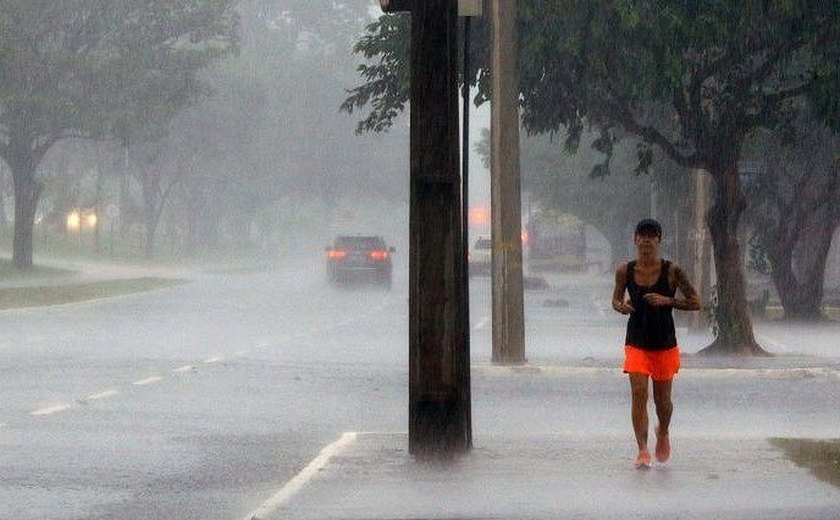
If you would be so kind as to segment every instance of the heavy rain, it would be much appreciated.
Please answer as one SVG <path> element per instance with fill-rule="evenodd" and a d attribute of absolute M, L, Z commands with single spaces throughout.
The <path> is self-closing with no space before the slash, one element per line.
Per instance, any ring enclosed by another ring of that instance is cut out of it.
<path fill-rule="evenodd" d="M 59 0 L 51 2 L 0 0 L 0 520 L 555 519 L 647 518 L 834 519 L 840 517 L 840 36 L 840 3 L 478 0 L 180 0 Z"/>

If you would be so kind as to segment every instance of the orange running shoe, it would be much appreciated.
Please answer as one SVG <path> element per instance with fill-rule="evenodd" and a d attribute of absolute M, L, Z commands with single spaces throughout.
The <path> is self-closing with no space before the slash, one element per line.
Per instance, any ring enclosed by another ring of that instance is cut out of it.
<path fill-rule="evenodd" d="M 659 427 L 656 430 L 656 438 L 655 454 L 657 461 L 663 463 L 667 461 L 670 457 L 670 449 L 669 434 L 660 434 Z"/>
<path fill-rule="evenodd" d="M 646 449 L 640 450 L 636 460 L 635 465 L 637 469 L 646 469 L 651 467 L 651 457 L 650 452 Z"/>

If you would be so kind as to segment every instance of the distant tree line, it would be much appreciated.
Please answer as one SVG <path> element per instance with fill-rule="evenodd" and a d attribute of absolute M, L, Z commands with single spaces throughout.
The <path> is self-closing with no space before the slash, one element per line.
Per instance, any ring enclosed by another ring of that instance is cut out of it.
<path fill-rule="evenodd" d="M 15 182 L 13 263 L 23 270 L 32 266 L 33 232 L 36 215 L 45 214 L 45 223 L 60 228 L 67 212 L 82 206 L 103 213 L 106 208 L 117 208 L 120 237 L 143 231 L 143 256 L 156 256 L 156 239 L 162 234 L 177 241 L 181 252 L 189 255 L 217 249 L 225 240 L 241 250 L 256 228 L 270 241 L 282 241 L 291 221 L 306 225 L 308 203 L 328 212 L 339 211 L 345 197 L 376 197 L 397 202 L 404 197 L 408 181 L 398 167 L 407 135 L 352 137 L 352 123 L 338 114 L 344 86 L 352 81 L 355 66 L 348 58 L 353 40 L 369 20 L 367 5 L 333 1 L 314 10 L 306 0 L 204 1 L 179 2 L 76 0 L 25 2 L 0 1 L 0 150 L 0 202 L 5 201 L 4 178 Z"/>
<path fill-rule="evenodd" d="M 0 122 L 0 157 L 10 168 L 14 185 L 15 205 L 13 252 L 13 264 L 22 270 L 32 267 L 33 227 L 38 205 L 44 186 L 37 174 L 39 164 L 56 143 L 69 138 L 117 138 L 125 142 L 152 139 L 163 134 L 168 123 L 177 111 L 195 102 L 205 87 L 197 75 L 200 69 L 236 50 L 237 44 L 237 20 L 232 0 L 216 0 L 170 3 L 141 0 L 114 2 L 104 0 L 37 2 L 2 0 L 0 4 Z"/>

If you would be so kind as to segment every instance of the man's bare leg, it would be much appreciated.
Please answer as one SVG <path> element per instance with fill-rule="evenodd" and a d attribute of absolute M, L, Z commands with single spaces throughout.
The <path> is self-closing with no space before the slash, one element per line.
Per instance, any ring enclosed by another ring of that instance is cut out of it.
<path fill-rule="evenodd" d="M 662 381 L 657 381 L 653 380 L 653 386 L 654 402 L 659 423 L 656 430 L 657 441 L 656 443 L 655 454 L 658 461 L 663 462 L 667 461 L 670 456 L 669 428 L 673 409 L 673 405 L 671 397 L 672 384 L 672 380 Z"/>
<path fill-rule="evenodd" d="M 637 466 L 646 466 L 650 464 L 650 454 L 647 447 L 648 439 L 648 415 L 647 411 L 648 391 L 648 375 L 636 373 L 631 373 L 629 376 L 631 387 L 632 398 L 631 413 L 632 422 L 639 452 L 636 462 Z"/>

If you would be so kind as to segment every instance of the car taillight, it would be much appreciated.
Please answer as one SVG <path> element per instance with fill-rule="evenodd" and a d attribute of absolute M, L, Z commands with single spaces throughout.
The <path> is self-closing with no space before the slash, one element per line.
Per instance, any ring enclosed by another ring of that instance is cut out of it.
<path fill-rule="evenodd" d="M 370 258 L 374 260 L 386 260 L 390 254 L 386 251 L 370 251 L 369 254 Z"/>
<path fill-rule="evenodd" d="M 328 258 L 333 259 L 341 259 L 347 256 L 347 252 L 343 250 L 329 250 L 328 253 Z"/>

